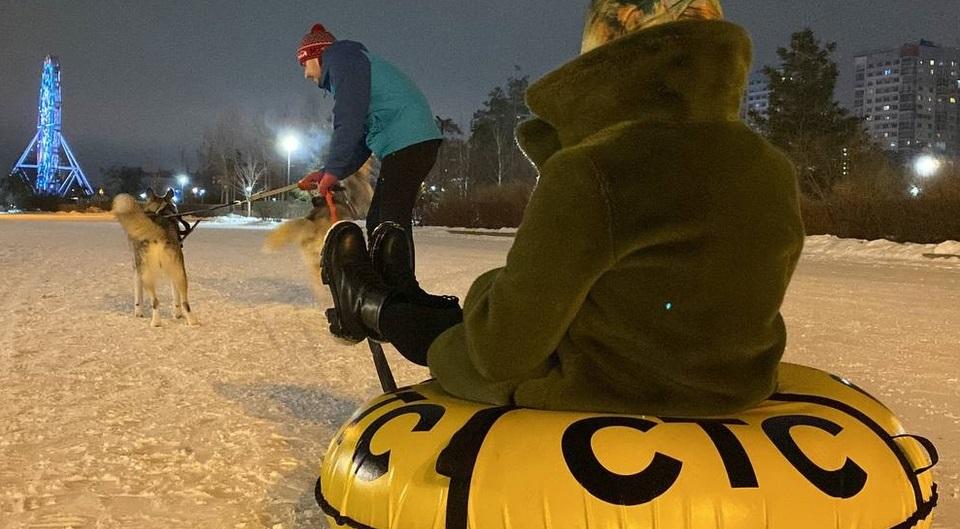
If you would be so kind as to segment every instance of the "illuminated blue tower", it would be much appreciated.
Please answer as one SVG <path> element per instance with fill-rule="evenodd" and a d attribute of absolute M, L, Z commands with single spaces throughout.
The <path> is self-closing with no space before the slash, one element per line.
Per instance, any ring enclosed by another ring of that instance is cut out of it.
<path fill-rule="evenodd" d="M 47 56 L 44 62 L 41 80 L 37 132 L 13 169 L 13 174 L 19 174 L 37 195 L 65 197 L 70 196 L 71 190 L 76 189 L 81 195 L 92 196 L 94 192 L 71 150 L 65 138 L 62 134 L 61 109 L 60 65 L 57 57 Z"/>

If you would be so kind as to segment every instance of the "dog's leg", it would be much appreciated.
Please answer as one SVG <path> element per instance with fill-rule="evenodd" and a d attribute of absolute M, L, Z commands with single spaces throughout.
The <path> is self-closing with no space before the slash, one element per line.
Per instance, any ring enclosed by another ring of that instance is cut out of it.
<path fill-rule="evenodd" d="M 173 282 L 173 289 L 174 305 L 173 309 L 175 319 L 182 319 L 184 315 L 182 307 L 181 290 L 175 282 Z"/>
<path fill-rule="evenodd" d="M 187 325 L 194 326 L 200 324 L 192 313 L 188 298 L 188 283 L 184 264 L 181 259 L 179 266 L 172 266 L 171 277 L 176 298 L 180 307 L 182 307 L 182 312 L 187 321 Z"/>
<path fill-rule="evenodd" d="M 135 267 L 134 274 L 134 299 L 135 303 L 134 312 L 134 316 L 138 318 L 143 318 L 144 314 L 142 306 L 143 302 L 143 283 L 139 267 Z"/>
<path fill-rule="evenodd" d="M 151 317 L 151 326 L 156 327 L 161 327 L 160 306 L 157 294 L 155 281 L 151 278 L 143 281 L 144 286 L 151 299 L 151 306 L 152 310 Z"/>

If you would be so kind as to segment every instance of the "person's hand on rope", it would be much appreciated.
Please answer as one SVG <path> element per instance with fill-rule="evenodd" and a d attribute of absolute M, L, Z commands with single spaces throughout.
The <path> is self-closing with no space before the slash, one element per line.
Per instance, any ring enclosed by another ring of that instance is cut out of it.
<path fill-rule="evenodd" d="M 310 191 L 317 190 L 321 197 L 329 194 L 331 190 L 340 180 L 334 174 L 324 171 L 317 171 L 309 174 L 298 182 L 298 188 L 305 191 Z"/>

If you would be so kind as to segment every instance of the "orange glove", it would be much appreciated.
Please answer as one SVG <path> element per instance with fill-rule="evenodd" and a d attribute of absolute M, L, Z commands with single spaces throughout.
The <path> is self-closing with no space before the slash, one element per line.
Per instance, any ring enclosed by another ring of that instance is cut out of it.
<path fill-rule="evenodd" d="M 298 188 L 305 191 L 317 190 L 321 196 L 326 195 L 330 190 L 334 186 L 340 181 L 334 174 L 324 171 L 317 171 L 309 174 L 298 182 Z"/>

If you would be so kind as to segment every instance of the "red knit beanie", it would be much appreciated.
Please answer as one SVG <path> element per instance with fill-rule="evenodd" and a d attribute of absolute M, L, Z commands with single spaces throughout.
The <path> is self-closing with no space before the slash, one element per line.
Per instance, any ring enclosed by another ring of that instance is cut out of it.
<path fill-rule="evenodd" d="M 324 28 L 323 24 L 315 24 L 310 31 L 302 40 L 297 51 L 297 58 L 302 67 L 308 60 L 315 58 L 320 58 L 323 52 L 327 47 L 336 42 L 336 38 Z"/>

